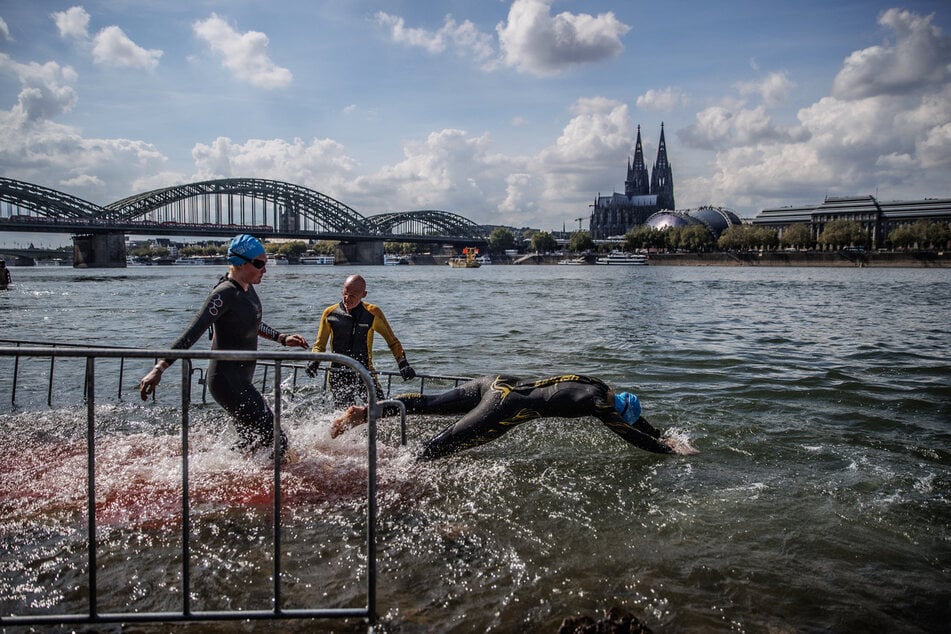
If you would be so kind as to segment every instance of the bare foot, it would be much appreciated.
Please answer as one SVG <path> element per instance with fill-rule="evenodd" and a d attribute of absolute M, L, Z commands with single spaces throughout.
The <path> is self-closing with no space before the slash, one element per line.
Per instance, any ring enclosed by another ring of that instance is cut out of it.
<path fill-rule="evenodd" d="M 353 427 L 357 426 L 366 422 L 367 414 L 367 408 L 364 406 L 350 406 L 343 415 L 337 418 L 332 425 L 331 430 L 331 437 L 336 438 Z"/>

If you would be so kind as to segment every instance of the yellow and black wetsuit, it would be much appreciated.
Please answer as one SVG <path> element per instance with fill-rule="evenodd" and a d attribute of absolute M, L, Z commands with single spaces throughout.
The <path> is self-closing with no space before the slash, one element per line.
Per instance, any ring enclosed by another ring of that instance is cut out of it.
<path fill-rule="evenodd" d="M 438 395 L 404 394 L 395 397 L 406 405 L 407 413 L 434 414 L 464 414 L 459 420 L 449 425 L 427 443 L 421 456 L 423 460 L 438 458 L 460 450 L 484 444 L 495 439 L 523 422 L 545 417 L 572 418 L 594 416 L 626 441 L 642 449 L 657 453 L 673 453 L 669 446 L 659 442 L 660 433 L 641 417 L 632 425 L 624 421 L 609 397 L 610 387 L 598 378 L 570 374 L 529 381 L 503 375 L 487 375 L 465 383 L 450 391 Z M 394 412 L 385 410 L 384 415 Z"/>
<path fill-rule="evenodd" d="M 330 341 L 332 352 L 348 356 L 362 363 L 372 373 L 376 372 L 372 361 L 374 331 L 383 337 L 397 362 L 405 359 L 405 352 L 379 306 L 362 301 L 348 313 L 342 302 L 327 307 L 322 314 L 316 338 L 312 348 L 312 352 L 325 352 Z M 367 399 L 365 385 L 358 375 L 344 365 L 332 364 L 329 382 L 336 406 L 343 407 Z M 383 398 L 383 391 L 374 373 L 375 388 L 378 400 Z"/>
<path fill-rule="evenodd" d="M 213 333 L 211 348 L 215 350 L 256 350 L 258 337 L 278 341 L 281 334 L 262 321 L 262 305 L 252 285 L 246 291 L 234 280 L 223 277 L 209 295 L 187 328 L 172 345 L 171 349 L 189 349 L 212 327 Z M 237 431 L 242 440 L 241 446 L 269 446 L 273 438 L 273 413 L 262 395 L 252 383 L 256 361 L 221 361 L 212 359 L 208 366 L 207 385 L 215 401 L 234 418 Z M 286 438 L 282 431 L 281 446 L 282 454 L 286 445 Z M 175 359 L 165 359 L 169 365 Z"/>

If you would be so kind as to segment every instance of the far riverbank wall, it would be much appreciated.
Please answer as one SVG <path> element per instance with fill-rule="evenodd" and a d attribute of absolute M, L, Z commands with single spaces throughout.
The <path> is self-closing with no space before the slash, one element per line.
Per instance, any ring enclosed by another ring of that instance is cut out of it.
<path fill-rule="evenodd" d="M 649 255 L 648 264 L 652 266 L 748 266 L 771 267 L 868 267 L 891 268 L 951 268 L 951 253 L 941 252 L 880 253 L 830 252 L 784 252 L 757 253 L 669 253 Z M 545 264 L 557 264 L 564 256 L 538 255 L 520 262 L 519 265 Z M 446 265 L 449 257 L 435 256 L 411 256 L 412 264 L 431 264 Z M 493 255 L 493 265 L 515 264 L 513 258 Z"/>

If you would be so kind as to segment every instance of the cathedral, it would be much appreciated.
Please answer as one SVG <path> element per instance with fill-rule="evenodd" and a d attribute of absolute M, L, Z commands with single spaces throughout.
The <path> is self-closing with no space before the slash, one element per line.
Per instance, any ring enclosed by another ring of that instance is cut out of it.
<path fill-rule="evenodd" d="M 675 210 L 673 187 L 672 169 L 667 156 L 665 137 L 662 122 L 657 157 L 650 175 L 645 164 L 641 140 L 640 128 L 638 124 L 633 163 L 629 158 L 624 195 L 616 192 L 609 196 L 598 195 L 593 206 L 593 212 L 590 219 L 590 230 L 592 239 L 604 239 L 610 236 L 621 236 L 635 226 L 644 224 L 648 217 L 661 210 Z"/>

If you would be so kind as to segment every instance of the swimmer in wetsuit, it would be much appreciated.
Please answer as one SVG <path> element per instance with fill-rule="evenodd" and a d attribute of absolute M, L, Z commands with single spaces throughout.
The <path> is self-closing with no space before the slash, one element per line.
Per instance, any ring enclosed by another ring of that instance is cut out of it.
<path fill-rule="evenodd" d="M 12 282 L 11 274 L 9 270 L 6 266 L 6 262 L 0 258 L 0 290 L 6 290 Z"/>
<path fill-rule="evenodd" d="M 367 294 L 365 279 L 359 275 L 351 275 L 344 281 L 342 301 L 323 310 L 312 352 L 325 352 L 329 341 L 333 352 L 353 358 L 363 364 L 373 376 L 377 398 L 383 399 L 383 391 L 376 376 L 372 359 L 373 337 L 376 332 L 383 337 L 397 362 L 401 378 L 409 381 L 417 375 L 408 362 L 404 349 L 378 306 L 362 301 Z M 366 387 L 359 375 L 346 366 L 338 364 L 331 364 L 332 371 L 328 378 L 335 405 L 340 408 L 367 399 Z M 316 377 L 320 362 L 314 361 L 308 365 L 307 371 L 310 376 Z"/>
<path fill-rule="evenodd" d="M 616 393 L 605 383 L 597 378 L 570 374 L 529 381 L 506 375 L 488 375 L 467 382 L 438 395 L 404 394 L 394 397 L 405 404 L 407 414 L 464 414 L 459 420 L 449 425 L 426 443 L 420 459 L 429 460 L 445 456 L 460 450 L 481 445 L 497 438 L 521 423 L 544 417 L 574 418 L 592 416 L 599 419 L 612 431 L 639 448 L 656 453 L 698 453 L 687 444 L 664 437 L 641 416 L 640 402 L 634 394 L 627 392 Z M 366 407 L 352 406 L 334 424 L 330 434 L 335 437 L 352 427 L 366 422 Z M 395 415 L 397 409 L 383 407 L 382 416 Z"/>
<path fill-rule="evenodd" d="M 256 350 L 258 337 L 276 341 L 282 345 L 308 348 L 308 343 L 299 335 L 284 335 L 262 321 L 262 305 L 253 287 L 260 282 L 265 272 L 266 255 L 263 245 L 253 236 L 242 234 L 232 240 L 228 251 L 229 273 L 219 281 L 187 328 L 172 345 L 172 349 L 188 349 L 212 327 L 212 350 Z M 273 413 L 262 395 L 252 383 L 256 361 L 221 361 L 212 359 L 208 364 L 207 385 L 213 397 L 234 419 L 242 449 L 273 444 Z M 159 362 L 140 382 L 140 395 L 144 401 L 160 382 L 162 373 L 175 359 L 166 359 Z M 286 450 L 286 439 L 282 431 L 281 454 Z"/>

